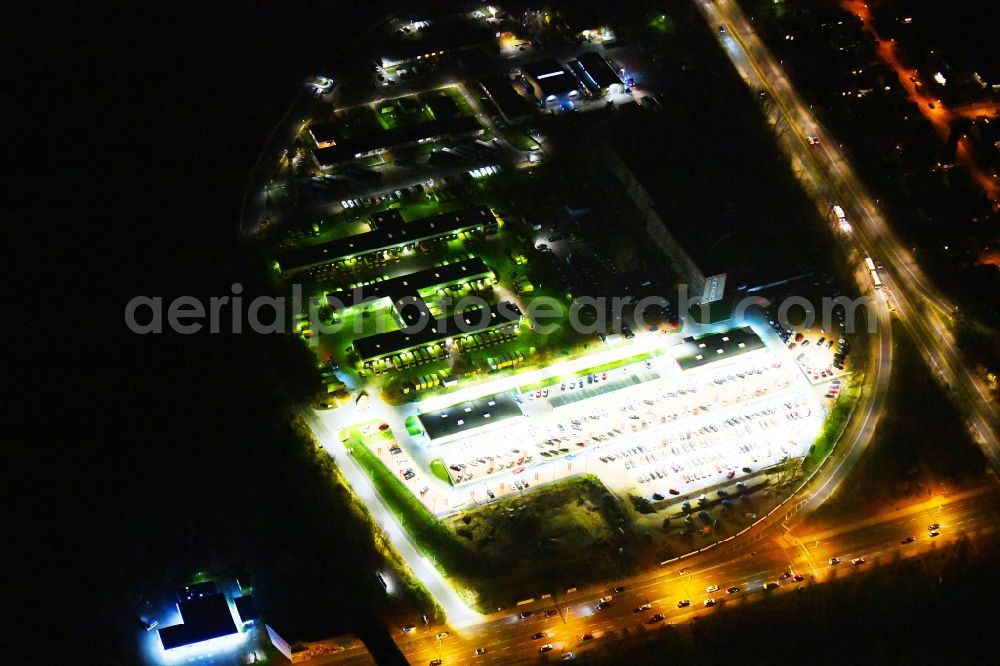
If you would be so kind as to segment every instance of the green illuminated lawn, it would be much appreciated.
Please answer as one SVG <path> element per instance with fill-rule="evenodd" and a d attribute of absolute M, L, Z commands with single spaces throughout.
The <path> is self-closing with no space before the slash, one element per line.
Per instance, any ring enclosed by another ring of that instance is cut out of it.
<path fill-rule="evenodd" d="M 803 463 L 803 472 L 807 475 L 817 468 L 829 455 L 844 429 L 855 404 L 860 396 L 861 380 L 853 374 L 846 378 L 839 396 L 825 420 L 821 430 Z"/>
<path fill-rule="evenodd" d="M 430 469 L 434 476 L 447 483 L 452 486 L 452 480 L 441 458 L 437 458 L 430 462 Z"/>
<path fill-rule="evenodd" d="M 430 558 L 444 566 L 445 570 L 453 568 L 463 557 L 463 549 L 454 532 L 437 520 L 433 515 L 410 491 L 366 446 L 366 441 L 371 442 L 373 436 L 363 437 L 358 427 L 343 429 L 341 439 L 347 437 L 346 445 L 351 453 L 370 478 L 380 496 L 410 536 L 417 548 Z M 387 435 L 392 438 L 391 431 L 375 431 Z"/>

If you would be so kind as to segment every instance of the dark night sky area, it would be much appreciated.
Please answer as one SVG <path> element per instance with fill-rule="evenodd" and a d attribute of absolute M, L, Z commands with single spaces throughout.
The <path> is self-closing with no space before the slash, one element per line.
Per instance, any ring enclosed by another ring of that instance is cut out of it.
<path fill-rule="evenodd" d="M 130 584 L 121 570 L 132 553 L 143 549 L 129 542 L 155 531 L 156 511 L 171 504 L 170 488 L 155 493 L 143 483 L 164 481 L 155 472 L 164 463 L 173 475 L 184 464 L 146 452 L 175 446 L 179 457 L 204 452 L 205 438 L 222 434 L 201 422 L 215 418 L 206 402 L 219 399 L 235 380 L 214 378 L 212 358 L 225 343 L 220 340 L 141 339 L 125 334 L 123 307 L 133 295 L 218 295 L 243 276 L 236 245 L 238 213 L 249 173 L 271 130 L 311 72 L 334 70 L 341 50 L 357 31 L 388 13 L 387 2 L 119 3 L 9 7 L 10 26 L 18 26 L 19 38 L 7 58 L 17 72 L 9 84 L 15 121 L 7 128 L 14 140 L 27 139 L 13 204 L 7 240 L 15 271 L 32 286 L 8 319 L 8 331 L 39 346 L 34 352 L 11 354 L 23 406 L 14 410 L 28 428 L 11 444 L 17 454 L 7 489 L 13 499 L 5 517 L 17 574 L 0 604 L 4 635 L 18 644 L 14 654 L 35 656 L 24 663 L 108 663 L 118 651 L 120 590 Z M 228 405 L 218 419 L 235 420 L 242 406 Z"/>

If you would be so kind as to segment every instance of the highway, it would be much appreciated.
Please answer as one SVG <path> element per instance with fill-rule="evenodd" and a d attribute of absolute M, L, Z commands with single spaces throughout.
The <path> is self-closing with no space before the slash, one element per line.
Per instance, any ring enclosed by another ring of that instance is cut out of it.
<path fill-rule="evenodd" d="M 734 0 L 696 0 L 696 4 L 721 41 L 724 49 L 740 74 L 752 89 L 764 92 L 774 103 L 775 112 L 790 131 L 780 133 L 779 142 L 802 170 L 801 177 L 824 208 L 838 202 L 847 212 L 853 229 L 845 240 L 849 256 L 852 245 L 864 255 L 877 257 L 885 266 L 882 276 L 898 317 L 913 338 L 927 364 L 947 388 L 975 432 L 977 441 L 995 470 L 1000 470 L 1000 445 L 996 409 L 980 379 L 964 366 L 956 351 L 947 320 L 958 309 L 923 273 L 909 249 L 903 245 L 840 151 L 836 142 L 820 125 L 791 85 L 780 66 L 757 35 Z M 818 137 L 820 145 L 810 145 L 809 136 Z"/>
<path fill-rule="evenodd" d="M 530 606 L 536 613 L 523 621 L 515 614 L 492 616 L 485 623 L 462 629 L 451 629 L 448 636 L 437 639 L 438 628 L 416 630 L 413 634 L 398 633 L 395 639 L 411 664 L 426 664 L 440 658 L 444 664 L 473 663 L 494 664 L 537 663 L 539 646 L 551 642 L 550 662 L 557 660 L 564 651 L 580 652 L 614 638 L 611 633 L 656 630 L 663 623 L 645 624 L 654 613 L 664 614 L 666 623 L 685 623 L 695 616 L 713 613 L 721 606 L 751 604 L 767 595 L 789 593 L 800 587 L 823 583 L 856 573 L 851 559 L 862 556 L 866 562 L 856 568 L 865 570 L 903 558 L 928 554 L 962 536 L 986 535 L 995 529 L 995 517 L 1000 509 L 1000 494 L 992 484 L 957 494 L 932 498 L 853 523 L 818 532 L 786 537 L 780 530 L 773 538 L 757 542 L 751 549 L 707 555 L 668 568 L 641 582 L 623 581 L 624 592 L 613 594 L 612 606 L 600 612 L 595 608 L 602 591 L 573 595 L 570 600 Z M 779 579 L 785 571 L 806 576 L 803 582 Z M 940 537 L 929 537 L 928 527 L 940 523 Z M 769 581 L 779 581 L 779 588 L 765 592 L 762 586 Z M 706 608 L 702 603 L 710 596 L 718 601 L 716 608 Z M 691 606 L 680 610 L 676 604 L 683 599 L 691 600 Z M 558 616 L 544 617 L 545 609 L 558 609 Z M 634 610 L 647 602 L 653 607 L 640 613 Z M 741 588 L 735 595 L 725 592 L 732 585 Z M 546 632 L 545 638 L 531 640 L 535 632 Z M 841 565 L 829 565 L 830 557 L 840 558 Z M 718 592 L 706 593 L 707 586 L 718 585 Z M 584 633 L 594 635 L 593 641 L 583 641 Z M 909 536 L 917 537 L 913 543 L 901 543 Z M 477 647 L 487 651 L 475 657 Z"/>

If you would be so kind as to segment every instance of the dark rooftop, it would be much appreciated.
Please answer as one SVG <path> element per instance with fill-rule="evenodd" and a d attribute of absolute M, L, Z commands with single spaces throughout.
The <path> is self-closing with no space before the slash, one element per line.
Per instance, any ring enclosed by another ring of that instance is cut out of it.
<path fill-rule="evenodd" d="M 381 333 L 355 340 L 353 345 L 363 360 L 368 360 L 407 350 L 419 346 L 423 346 L 438 342 L 450 337 L 480 332 L 519 321 L 522 314 L 516 304 L 505 301 L 485 308 L 464 310 L 459 321 L 454 315 L 443 316 L 414 332 L 409 332 L 404 329 Z"/>
<path fill-rule="evenodd" d="M 184 623 L 157 630 L 162 644 L 166 650 L 237 633 L 237 629 L 224 593 L 213 593 L 177 603 Z"/>
<path fill-rule="evenodd" d="M 577 89 L 577 81 L 554 59 L 549 58 L 525 64 L 522 69 L 525 74 L 536 81 L 541 89 L 544 96 L 565 94 Z"/>
<path fill-rule="evenodd" d="M 720 333 L 710 334 L 699 338 L 687 337 L 670 348 L 670 352 L 684 371 L 702 366 L 718 360 L 728 359 L 740 354 L 764 347 L 764 343 L 749 326 Z"/>
<path fill-rule="evenodd" d="M 407 244 L 440 237 L 452 233 L 473 229 L 480 225 L 496 222 L 489 207 L 480 206 L 451 212 L 396 225 L 389 225 L 364 233 L 320 244 L 292 249 L 279 253 L 278 260 L 284 272 L 332 262 L 345 257 L 361 255 Z"/>
<path fill-rule="evenodd" d="M 447 437 L 483 426 L 492 424 L 523 414 L 508 393 L 499 393 L 457 404 L 438 410 L 418 415 L 420 421 L 431 440 Z"/>
<path fill-rule="evenodd" d="M 341 140 L 336 145 L 314 149 L 314 156 L 321 167 L 327 167 L 356 158 L 356 156 L 441 137 L 458 137 L 481 132 L 483 128 L 474 116 L 462 116 L 434 120 L 417 124 L 401 126 L 386 130 L 377 130 Z"/>
<path fill-rule="evenodd" d="M 505 75 L 500 74 L 486 78 L 480 81 L 480 85 L 489 98 L 508 122 L 515 122 L 520 119 L 528 116 L 531 112 L 531 108 L 526 100 L 515 91 L 509 78 Z"/>
<path fill-rule="evenodd" d="M 335 308 L 350 307 L 368 299 L 390 298 L 394 303 L 406 297 L 417 297 L 418 290 L 442 284 L 446 284 L 465 279 L 474 279 L 490 273 L 489 267 L 478 256 L 459 261 L 356 287 L 328 293 L 327 298 L 329 304 Z"/>
<path fill-rule="evenodd" d="M 246 623 L 258 619 L 259 614 L 252 593 L 233 599 L 239 616 L 242 622 Z"/>
<path fill-rule="evenodd" d="M 602 89 L 607 88 L 615 84 L 622 85 L 623 83 L 620 77 L 612 68 L 605 58 L 596 52 L 586 52 L 579 55 L 577 59 L 587 76 L 589 76 L 598 87 Z"/>

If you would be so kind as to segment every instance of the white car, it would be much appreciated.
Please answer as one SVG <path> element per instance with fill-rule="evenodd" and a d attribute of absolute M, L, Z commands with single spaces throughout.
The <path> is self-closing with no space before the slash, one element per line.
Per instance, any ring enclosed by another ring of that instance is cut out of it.
<path fill-rule="evenodd" d="M 712 593 L 716 592 L 720 590 L 719 586 L 715 585 L 711 585 L 706 588 L 706 593 Z"/>

